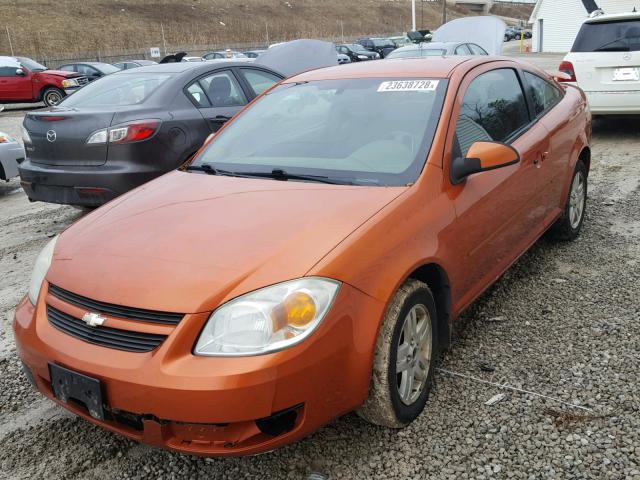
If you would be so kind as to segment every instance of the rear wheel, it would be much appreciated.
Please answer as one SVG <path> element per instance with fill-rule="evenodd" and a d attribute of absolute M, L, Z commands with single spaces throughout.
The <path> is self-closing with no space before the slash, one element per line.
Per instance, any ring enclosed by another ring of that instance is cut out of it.
<path fill-rule="evenodd" d="M 61 90 L 57 88 L 53 87 L 48 87 L 43 91 L 42 99 L 46 106 L 50 107 L 59 104 L 65 96 L 65 93 Z"/>
<path fill-rule="evenodd" d="M 420 281 L 409 279 L 396 293 L 388 309 L 377 340 L 368 399 L 358 411 L 358 415 L 371 423 L 394 428 L 402 428 L 418 417 L 424 408 L 429 394 L 437 351 L 436 314 L 434 298 L 427 285 Z"/>
<path fill-rule="evenodd" d="M 550 230 L 551 236 L 559 240 L 572 240 L 578 236 L 583 223 L 586 209 L 587 191 L 587 169 L 583 162 L 579 160 L 576 165 L 564 211 L 560 218 L 554 224 Z"/>

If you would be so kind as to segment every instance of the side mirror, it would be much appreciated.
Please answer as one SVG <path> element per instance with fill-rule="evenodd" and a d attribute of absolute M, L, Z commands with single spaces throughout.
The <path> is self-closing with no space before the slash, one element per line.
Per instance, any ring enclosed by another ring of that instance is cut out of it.
<path fill-rule="evenodd" d="M 450 176 L 451 182 L 456 185 L 462 182 L 469 176 L 473 174 L 504 167 L 518 163 L 520 159 L 518 152 L 512 147 L 502 143 L 481 141 L 473 144 L 469 150 L 466 158 L 456 158 L 451 162 Z"/>
<path fill-rule="evenodd" d="M 18 68 L 15 73 L 16 73 L 17 76 L 26 76 L 26 72 L 22 68 Z"/>

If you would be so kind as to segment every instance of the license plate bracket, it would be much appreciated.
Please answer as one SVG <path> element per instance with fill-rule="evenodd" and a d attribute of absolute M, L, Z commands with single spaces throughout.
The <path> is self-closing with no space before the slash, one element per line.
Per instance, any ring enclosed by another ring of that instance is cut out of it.
<path fill-rule="evenodd" d="M 69 403 L 70 399 L 84 404 L 92 417 L 100 420 L 104 420 L 104 410 L 103 406 L 101 384 L 99 380 L 65 368 L 49 362 L 49 370 L 52 388 L 55 397 L 65 403 Z"/>
<path fill-rule="evenodd" d="M 622 67 L 614 69 L 612 81 L 636 81 L 640 80 L 640 69 L 632 67 Z"/>

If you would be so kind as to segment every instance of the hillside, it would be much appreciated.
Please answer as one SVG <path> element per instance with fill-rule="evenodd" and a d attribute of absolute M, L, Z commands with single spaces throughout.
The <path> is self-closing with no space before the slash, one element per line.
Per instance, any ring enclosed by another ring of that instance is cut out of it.
<path fill-rule="evenodd" d="M 192 0 L 188 1 L 170 0 L 0 0 L 1 19 L 11 19 L 8 25 L 15 53 L 45 59 L 79 56 L 119 54 L 128 51 L 143 51 L 152 46 L 162 47 L 161 23 L 164 31 L 167 50 L 221 47 L 226 46 L 254 46 L 301 37 L 340 39 L 343 31 L 346 38 L 368 34 L 385 35 L 402 32 L 411 27 L 410 0 L 322 0 Z M 419 2 L 417 15 L 418 25 L 424 28 L 436 28 L 441 22 L 441 2 Z M 9 53 L 9 44 L 3 23 L 0 24 L 0 55 Z M 466 10 L 449 7 L 449 19 L 469 14 Z"/>

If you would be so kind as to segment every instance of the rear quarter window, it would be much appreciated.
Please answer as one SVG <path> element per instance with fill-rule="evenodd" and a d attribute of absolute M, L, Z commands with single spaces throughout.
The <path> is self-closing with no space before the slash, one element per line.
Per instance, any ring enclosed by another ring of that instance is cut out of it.
<path fill-rule="evenodd" d="M 524 72 L 527 92 L 532 101 L 535 115 L 538 116 L 555 106 L 561 99 L 562 95 L 558 89 L 548 81 L 530 72 Z"/>

